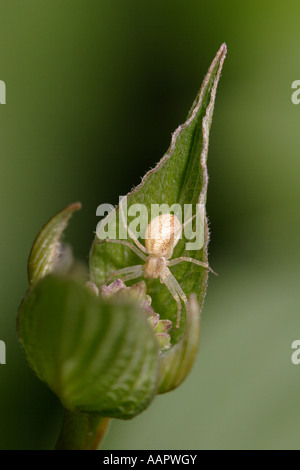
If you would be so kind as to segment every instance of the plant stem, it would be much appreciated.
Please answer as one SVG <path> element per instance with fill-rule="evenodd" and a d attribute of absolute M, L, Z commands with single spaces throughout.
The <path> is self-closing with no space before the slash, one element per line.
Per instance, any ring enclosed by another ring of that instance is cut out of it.
<path fill-rule="evenodd" d="M 110 419 L 111 418 L 105 418 L 95 413 L 91 413 L 65 410 L 65 414 L 61 432 L 55 450 L 96 450 L 98 449 L 107 429 Z"/>

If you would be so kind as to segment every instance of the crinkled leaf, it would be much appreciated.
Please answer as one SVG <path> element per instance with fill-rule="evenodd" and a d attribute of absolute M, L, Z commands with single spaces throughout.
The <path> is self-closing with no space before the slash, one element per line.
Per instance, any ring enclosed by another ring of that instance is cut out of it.
<path fill-rule="evenodd" d="M 147 173 L 140 184 L 127 195 L 128 209 L 133 204 L 145 204 L 150 215 L 151 204 L 161 204 L 165 203 L 171 206 L 175 203 L 182 205 L 200 203 L 205 205 L 208 179 L 206 163 L 207 159 L 209 135 L 217 87 L 226 53 L 226 45 L 223 44 L 211 65 L 202 86 L 189 114 L 187 121 L 174 132 L 169 150 L 156 167 Z M 116 270 L 144 262 L 128 248 L 120 245 L 109 243 L 99 244 L 97 236 L 90 254 L 90 269 L 92 280 L 97 284 L 101 284 Z M 171 268 L 171 270 L 188 297 L 192 292 L 196 293 L 201 307 L 205 296 L 207 277 L 207 269 L 188 263 L 184 262 Z M 170 319 L 176 324 L 176 304 L 166 287 L 160 284 L 159 280 L 147 280 L 147 292 L 152 297 L 154 310 L 164 318 Z M 190 256 L 203 262 L 207 262 L 208 231 L 205 216 L 204 231 L 204 245 L 199 251 L 186 251 L 186 239 L 181 239 L 174 250 L 173 258 L 181 256 Z M 185 330 L 185 316 L 183 312 L 180 330 L 173 334 L 173 341 Z M 132 220 L 128 216 L 128 223 Z"/>
<path fill-rule="evenodd" d="M 156 391 L 158 372 L 158 346 L 154 336 L 146 320 L 144 312 L 136 305 L 131 303 L 101 300 L 86 288 L 73 280 L 47 275 L 29 291 L 21 306 L 18 319 L 18 332 L 29 363 L 40 379 L 46 383 L 58 396 L 66 409 L 97 412 L 104 416 L 123 418 L 131 418 L 143 410 L 151 401 Z"/>

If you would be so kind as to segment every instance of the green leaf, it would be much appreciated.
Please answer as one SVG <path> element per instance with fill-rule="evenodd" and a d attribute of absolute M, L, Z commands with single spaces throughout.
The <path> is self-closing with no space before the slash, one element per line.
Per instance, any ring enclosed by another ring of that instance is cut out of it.
<path fill-rule="evenodd" d="M 137 305 L 122 299 L 122 303 L 112 299 L 106 301 L 102 300 L 74 280 L 48 275 L 38 282 L 26 296 L 20 308 L 18 320 L 18 333 L 22 343 L 29 363 L 39 378 L 47 384 L 58 396 L 66 409 L 101 413 L 102 416 L 130 419 L 147 407 L 156 392 L 158 380 L 158 346 L 144 313 Z"/>
<path fill-rule="evenodd" d="M 73 212 L 81 209 L 81 203 L 78 202 L 71 204 L 57 214 L 46 223 L 36 238 L 34 242 L 29 256 L 28 265 L 28 279 L 30 284 L 33 284 L 43 277 L 53 271 L 62 253 L 62 246 L 60 242 L 63 233 Z"/>
<path fill-rule="evenodd" d="M 195 295 L 191 295 L 189 302 L 190 308 L 187 317 L 187 321 L 185 333 L 178 343 L 169 350 L 162 354 L 160 360 L 160 373 L 158 393 L 166 393 L 178 387 L 185 379 L 189 373 L 195 359 L 198 349 L 200 333 L 200 306 L 199 306 Z"/>
<path fill-rule="evenodd" d="M 200 203 L 205 206 L 207 190 L 208 178 L 206 162 L 208 150 L 209 135 L 218 83 L 226 53 L 226 45 L 223 43 L 209 69 L 202 86 L 189 113 L 187 121 L 174 132 L 169 150 L 157 165 L 144 176 L 141 183 L 127 195 L 128 210 L 133 204 L 144 204 L 150 215 L 151 209 L 151 204 L 161 204 L 165 203 L 171 206 L 176 203 L 182 205 Z M 119 269 L 144 262 L 128 248 L 118 244 L 106 243 L 99 244 L 99 240 L 96 236 L 90 255 L 90 271 L 92 280 L 98 285 L 105 282 L 108 276 Z M 206 290 L 207 276 L 207 269 L 183 261 L 170 269 L 180 284 L 188 298 L 191 293 L 196 293 L 200 306 L 202 306 Z M 154 310 L 163 318 L 171 319 L 175 325 L 177 311 L 176 304 L 167 288 L 157 280 L 146 280 L 148 293 L 152 297 Z M 202 248 L 197 251 L 186 251 L 186 239 L 179 240 L 172 257 L 189 256 L 206 264 L 207 258 L 208 232 L 206 218 L 204 214 L 204 243 Z M 182 319 L 179 330 L 173 330 L 172 338 L 175 342 L 185 329 L 185 315 L 183 310 Z M 117 216 L 116 226 L 118 235 L 119 220 Z M 128 216 L 128 224 L 133 219 Z M 115 211 L 118 216 L 119 208 Z"/>

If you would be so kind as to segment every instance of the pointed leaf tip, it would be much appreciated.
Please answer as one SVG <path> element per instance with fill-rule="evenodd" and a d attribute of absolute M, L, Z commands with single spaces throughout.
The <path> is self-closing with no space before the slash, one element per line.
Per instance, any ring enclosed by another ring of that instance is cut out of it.
<path fill-rule="evenodd" d="M 57 261 L 62 253 L 62 246 L 60 242 L 63 233 L 67 226 L 69 220 L 74 212 L 80 210 L 82 206 L 80 202 L 76 202 L 69 205 L 53 217 L 46 223 L 37 236 L 33 244 L 28 261 L 28 279 L 31 286 L 54 269 Z"/>

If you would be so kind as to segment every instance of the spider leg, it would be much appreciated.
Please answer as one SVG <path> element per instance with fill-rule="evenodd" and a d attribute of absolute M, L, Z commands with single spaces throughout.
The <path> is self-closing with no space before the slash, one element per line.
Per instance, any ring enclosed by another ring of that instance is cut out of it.
<path fill-rule="evenodd" d="M 122 202 L 123 199 L 122 199 L 119 206 L 121 215 L 122 221 L 126 230 L 130 237 L 141 251 L 147 254 L 146 248 L 139 242 L 137 238 L 128 226 L 126 222 L 126 221 L 123 209 Z"/>
<path fill-rule="evenodd" d="M 162 282 L 165 284 L 176 301 L 177 303 L 177 317 L 176 328 L 179 328 L 181 316 L 181 302 L 180 305 L 180 309 L 179 306 L 180 298 L 183 300 L 185 307 L 187 313 L 189 310 L 189 305 L 188 300 L 185 294 L 180 285 L 174 276 L 168 268 L 167 267 L 165 273 L 161 278 Z"/>
<path fill-rule="evenodd" d="M 196 213 L 183 223 L 178 231 L 179 232 L 176 232 L 175 237 L 176 239 L 176 235 L 181 231 L 181 234 L 183 234 L 185 228 L 193 219 L 197 217 L 201 210 L 201 206 L 198 202 L 198 204 L 196 204 Z"/>
<path fill-rule="evenodd" d="M 95 243 L 100 244 L 105 242 L 110 243 L 112 243 L 121 244 L 128 247 L 142 259 L 146 262 L 147 256 L 143 253 L 135 246 L 128 241 L 127 240 L 109 239 L 108 238 L 103 240 Z"/>
<path fill-rule="evenodd" d="M 141 273 L 135 272 L 131 274 L 129 274 L 125 276 L 122 278 L 123 282 L 124 282 L 134 279 L 138 278 L 142 276 L 143 276 L 143 270 Z"/>
<path fill-rule="evenodd" d="M 168 259 L 167 261 L 167 265 L 169 266 L 173 266 L 182 262 L 190 262 L 197 265 L 205 268 L 212 272 L 213 274 L 217 275 L 207 263 L 204 263 L 194 259 L 195 258 L 187 257 L 180 257 L 169 261 Z"/>
<path fill-rule="evenodd" d="M 170 280 L 169 276 L 166 276 L 163 280 L 163 282 L 166 286 L 175 300 L 177 304 L 177 319 L 176 328 L 178 328 L 178 325 L 180 322 L 182 307 L 181 301 L 179 296 L 173 284 L 171 278 Z"/>
<path fill-rule="evenodd" d="M 183 230 L 186 226 L 187 225 L 196 217 L 197 217 L 201 210 L 201 206 L 198 202 L 198 204 L 196 204 L 196 213 L 192 216 L 186 221 L 182 224 L 182 225 Z"/>
<path fill-rule="evenodd" d="M 143 265 L 136 265 L 132 266 L 120 269 L 114 272 L 107 278 L 106 282 L 109 282 L 112 278 L 117 277 L 121 277 L 124 282 L 138 277 L 143 276 Z"/>

